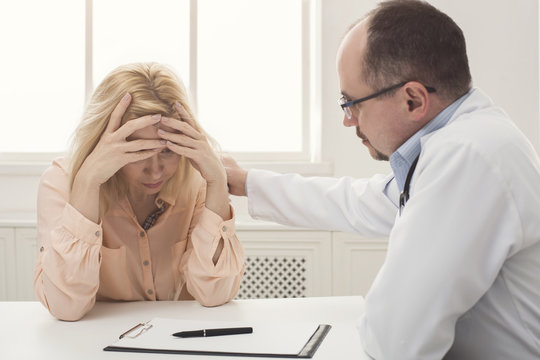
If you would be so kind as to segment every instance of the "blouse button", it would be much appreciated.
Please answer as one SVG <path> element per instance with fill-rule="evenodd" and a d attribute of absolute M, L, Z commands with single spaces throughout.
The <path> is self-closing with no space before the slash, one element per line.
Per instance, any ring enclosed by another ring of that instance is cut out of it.
<path fill-rule="evenodd" d="M 143 264 L 144 266 L 148 266 L 149 265 L 149 261 L 148 260 L 144 260 Z"/>
<path fill-rule="evenodd" d="M 152 295 L 153 293 L 152 289 L 148 289 L 147 292 L 149 295 Z"/>
<path fill-rule="evenodd" d="M 44 248 L 42 245 L 39 250 L 41 252 L 45 251 L 44 250 Z"/>
<path fill-rule="evenodd" d="M 145 232 L 143 231 L 141 231 L 139 235 L 140 235 L 141 239 L 142 238 L 145 236 Z"/>
<path fill-rule="evenodd" d="M 100 231 L 96 231 L 95 234 L 96 237 L 98 237 L 102 234 L 101 233 Z"/>
<path fill-rule="evenodd" d="M 223 232 L 226 232 L 227 231 L 227 227 L 225 226 L 223 226 L 222 229 Z"/>

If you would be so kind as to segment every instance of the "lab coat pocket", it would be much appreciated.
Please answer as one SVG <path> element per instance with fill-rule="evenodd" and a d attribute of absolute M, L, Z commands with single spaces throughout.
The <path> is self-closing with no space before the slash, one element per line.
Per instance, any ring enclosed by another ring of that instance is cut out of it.
<path fill-rule="evenodd" d="M 113 300 L 133 300 L 129 277 L 126 264 L 126 248 L 123 246 L 117 249 L 113 249 L 102 246 L 101 249 L 101 256 L 100 279 L 99 293 L 100 297 Z"/>

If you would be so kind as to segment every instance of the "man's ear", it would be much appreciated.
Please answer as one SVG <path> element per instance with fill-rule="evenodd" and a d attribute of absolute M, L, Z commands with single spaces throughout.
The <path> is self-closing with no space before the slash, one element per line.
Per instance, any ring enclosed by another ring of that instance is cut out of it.
<path fill-rule="evenodd" d="M 408 111 L 410 116 L 413 121 L 417 121 L 424 118 L 428 112 L 430 104 L 429 94 L 425 87 L 421 84 L 417 82 L 412 81 L 405 84 L 405 94 L 406 92 Z"/>

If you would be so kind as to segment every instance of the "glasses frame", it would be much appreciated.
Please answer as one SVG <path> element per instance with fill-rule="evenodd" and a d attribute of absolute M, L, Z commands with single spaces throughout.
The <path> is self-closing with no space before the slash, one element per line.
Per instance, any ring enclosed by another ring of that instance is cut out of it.
<path fill-rule="evenodd" d="M 348 119 L 352 119 L 352 112 L 350 108 L 352 106 L 360 103 L 377 97 L 381 95 L 396 89 L 400 88 L 410 81 L 404 81 L 399 83 L 383 89 L 365 97 L 359 99 L 347 101 L 347 98 L 343 95 L 339 100 L 338 98 L 338 103 L 341 107 Z M 429 86 L 425 86 L 428 93 L 432 93 L 437 92 L 435 88 Z"/>

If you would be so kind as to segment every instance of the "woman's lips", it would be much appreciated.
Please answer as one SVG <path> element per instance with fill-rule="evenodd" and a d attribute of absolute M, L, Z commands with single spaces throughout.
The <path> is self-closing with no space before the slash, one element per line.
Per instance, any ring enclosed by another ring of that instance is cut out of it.
<path fill-rule="evenodd" d="M 143 183 L 143 187 L 144 186 L 150 189 L 154 189 L 160 187 L 163 182 L 164 181 L 159 181 L 161 182 L 146 184 L 148 183 Z"/>

